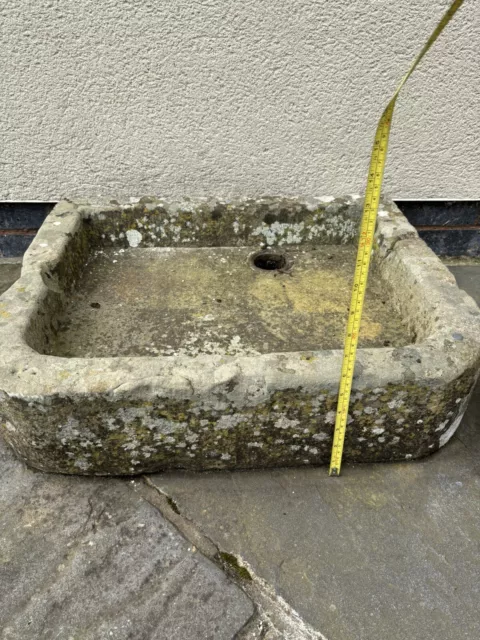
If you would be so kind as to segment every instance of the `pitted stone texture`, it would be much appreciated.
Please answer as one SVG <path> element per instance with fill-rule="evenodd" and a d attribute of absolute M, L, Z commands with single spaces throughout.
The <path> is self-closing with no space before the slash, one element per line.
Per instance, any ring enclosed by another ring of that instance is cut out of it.
<path fill-rule="evenodd" d="M 134 3 L 126 0 L 35 2 L 31 0 L 3 0 L 0 21 L 2 25 L 3 140 L 1 198 L 18 200 L 111 195 L 126 197 L 143 193 L 236 195 L 342 193 L 347 189 L 363 192 L 376 123 L 399 81 L 445 11 L 451 0 L 354 1 L 226 0 Z M 387 191 L 403 198 L 478 198 L 478 81 L 480 26 L 480 4 L 473 0 L 462 7 L 405 87 L 396 109 L 386 177 Z"/>
<path fill-rule="evenodd" d="M 129 483 L 115 480 L 88 480 L 38 474 L 24 467 L 0 441 L 0 640 L 68 640 L 79 638 L 83 640 L 145 640 L 183 640 L 190 638 L 232 639 L 253 614 L 253 606 L 246 596 L 224 576 L 221 570 L 204 558 L 173 529 L 154 508 L 137 495 Z"/>
<path fill-rule="evenodd" d="M 177 355 L 150 357 L 66 358 L 43 355 L 58 327 L 58 318 L 91 251 L 103 246 L 123 248 L 135 244 L 131 251 L 154 246 L 218 246 L 285 247 L 316 239 L 317 246 L 354 243 L 361 203 L 354 198 L 269 199 L 223 201 L 200 199 L 174 202 L 145 198 L 132 205 L 60 203 L 46 220 L 25 257 L 21 279 L 0 299 L 0 409 L 5 438 L 28 463 L 43 470 L 90 474 L 127 474 L 177 467 L 196 469 L 323 464 L 329 460 L 342 358 L 341 349 L 277 352 L 254 355 Z M 355 461 L 410 460 L 433 452 L 451 439 L 465 410 L 478 372 L 480 353 L 480 312 L 470 296 L 459 290 L 453 277 L 421 240 L 392 203 L 384 202 L 381 207 L 373 252 L 375 267 L 390 286 L 393 307 L 405 322 L 415 342 L 405 346 L 358 349 L 344 459 Z"/>
<path fill-rule="evenodd" d="M 100 249 L 92 255 L 67 303 L 65 311 L 56 318 L 60 329 L 51 336 L 44 353 L 65 357 L 87 357 L 220 354 L 225 355 L 252 355 L 263 353 L 342 348 L 356 253 L 356 246 L 307 246 L 294 249 L 283 246 L 272 251 L 289 261 L 288 269 L 268 271 L 252 267 L 252 257 L 259 254 L 250 247 L 152 248 Z M 410 343 L 412 339 L 392 304 L 392 293 L 375 268 L 369 278 L 360 335 L 359 347 L 402 346 Z"/>

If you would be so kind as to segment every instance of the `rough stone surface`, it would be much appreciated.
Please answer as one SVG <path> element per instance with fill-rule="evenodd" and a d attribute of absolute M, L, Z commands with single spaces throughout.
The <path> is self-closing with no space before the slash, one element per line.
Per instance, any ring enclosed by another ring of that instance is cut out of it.
<path fill-rule="evenodd" d="M 342 354 L 340 349 L 271 353 L 256 355 L 218 355 L 98 358 L 62 358 L 42 355 L 58 328 L 58 319 L 90 253 L 99 247 L 138 248 L 163 246 L 217 246 L 286 247 L 314 241 L 316 246 L 347 245 L 355 240 L 361 203 L 355 198 L 290 200 L 275 198 L 221 202 L 207 199 L 168 202 L 147 198 L 136 204 L 87 205 L 62 202 L 50 213 L 25 257 L 21 278 L 0 300 L 0 407 L 4 437 L 27 462 L 42 470 L 90 474 L 127 474 L 177 467 L 194 469 L 319 464 L 329 461 Z M 453 277 L 422 241 L 392 203 L 382 203 L 373 254 L 378 271 L 394 293 L 393 304 L 416 342 L 402 347 L 363 348 L 358 351 L 345 456 L 348 460 L 369 461 L 414 459 L 435 451 L 451 438 L 463 414 L 478 370 L 480 312 L 471 298 L 457 288 Z"/>
<path fill-rule="evenodd" d="M 137 495 L 129 483 L 117 480 L 94 480 L 45 475 L 25 468 L 0 439 L 0 639 L 5 640 L 112 640 L 184 640 L 188 638 L 210 638 L 214 640 L 231 640 L 249 619 L 254 611 L 251 602 L 216 566 L 204 558 L 175 531 L 152 506 Z"/>
<path fill-rule="evenodd" d="M 0 198 L 17 200 L 118 195 L 124 197 L 146 193 L 177 195 L 236 195 L 342 193 L 346 190 L 363 191 L 376 122 L 399 81 L 445 11 L 451 0 L 379 0 L 315 2 L 311 0 L 217 0 L 137 3 L 130 0 L 36 2 L 32 0 L 3 0 L 0 19 L 2 27 L 2 111 L 4 120 Z M 477 141 L 480 137 L 478 112 L 480 4 L 474 0 L 466 2 L 405 87 L 396 109 L 385 184 L 394 197 L 479 197 Z"/>
<path fill-rule="evenodd" d="M 238 472 L 170 473 L 150 477 L 154 483 L 174 499 L 180 513 L 195 523 L 222 548 L 248 563 L 255 573 L 266 581 L 309 623 L 321 631 L 328 640 L 370 640 L 374 638 L 393 640 L 477 640 L 480 635 L 480 613 L 478 605 L 480 590 L 480 489 L 479 472 L 480 440 L 480 389 L 479 385 L 462 424 L 450 445 L 433 456 L 410 464 L 395 463 L 386 465 L 343 465 L 341 478 L 329 478 L 325 468 Z"/>
<path fill-rule="evenodd" d="M 56 318 L 59 328 L 45 347 L 46 354 L 66 357 L 89 357 L 216 354 L 221 355 L 257 355 L 261 353 L 300 351 L 339 348 L 343 346 L 357 247 L 328 245 L 302 247 L 280 247 L 269 253 L 252 251 L 252 247 L 99 249 L 90 259 L 66 305 L 65 311 Z M 359 347 L 402 346 L 411 343 L 411 337 L 392 304 L 393 294 L 373 268 L 369 280 L 361 328 Z M 287 265 L 278 271 L 254 268 L 252 260 L 270 255 L 283 258 Z"/>

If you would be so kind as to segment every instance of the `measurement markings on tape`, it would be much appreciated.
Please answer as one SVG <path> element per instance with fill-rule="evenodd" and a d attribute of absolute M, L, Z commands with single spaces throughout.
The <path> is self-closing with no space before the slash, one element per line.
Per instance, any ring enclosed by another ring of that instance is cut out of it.
<path fill-rule="evenodd" d="M 329 475 L 334 476 L 340 475 L 350 399 L 359 333 L 368 276 L 370 261 L 382 184 L 392 118 L 397 97 L 405 83 L 432 45 L 460 7 L 464 0 L 455 0 L 449 8 L 401 81 L 394 94 L 384 111 L 377 126 L 370 162 L 361 224 L 351 300 L 348 318 L 341 373 L 340 384 Z"/>

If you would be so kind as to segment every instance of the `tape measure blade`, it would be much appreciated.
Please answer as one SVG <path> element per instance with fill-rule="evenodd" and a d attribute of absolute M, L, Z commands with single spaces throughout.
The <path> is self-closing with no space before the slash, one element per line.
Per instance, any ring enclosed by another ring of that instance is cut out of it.
<path fill-rule="evenodd" d="M 388 131 L 395 102 L 394 98 L 386 108 L 381 118 L 376 131 L 373 151 L 370 163 L 366 192 L 360 228 L 360 232 L 353 286 L 347 325 L 336 417 L 329 475 L 340 475 L 342 457 L 348 417 L 348 409 L 354 372 L 354 367 L 363 307 L 367 284 L 370 259 L 374 233 L 384 166 L 388 143 Z M 380 145 L 380 136 L 384 137 L 384 144 Z"/>
<path fill-rule="evenodd" d="M 371 253 L 382 184 L 392 118 L 396 99 L 403 86 L 432 45 L 460 7 L 464 0 L 454 0 L 400 82 L 392 98 L 386 107 L 377 126 L 370 160 L 355 268 L 353 286 L 347 325 L 341 373 L 329 475 L 337 477 L 340 473 L 348 416 L 348 410 L 354 373 L 354 367 L 365 294 L 367 285 Z"/>

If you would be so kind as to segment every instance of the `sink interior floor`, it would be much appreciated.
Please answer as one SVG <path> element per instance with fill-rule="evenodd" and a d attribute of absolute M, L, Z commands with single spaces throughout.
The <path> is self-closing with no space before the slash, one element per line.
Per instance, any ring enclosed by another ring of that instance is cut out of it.
<path fill-rule="evenodd" d="M 67 357 L 91 357 L 218 354 L 232 355 L 342 348 L 356 253 L 355 246 L 324 246 L 281 249 L 293 266 L 288 272 L 267 271 L 253 268 L 249 258 L 255 252 L 252 247 L 234 248 L 155 248 L 107 249 L 96 252 L 89 261 L 59 320 L 59 329 L 50 341 L 47 353 Z M 402 346 L 412 341 L 391 303 L 391 291 L 373 270 L 370 275 L 359 346 Z"/>

